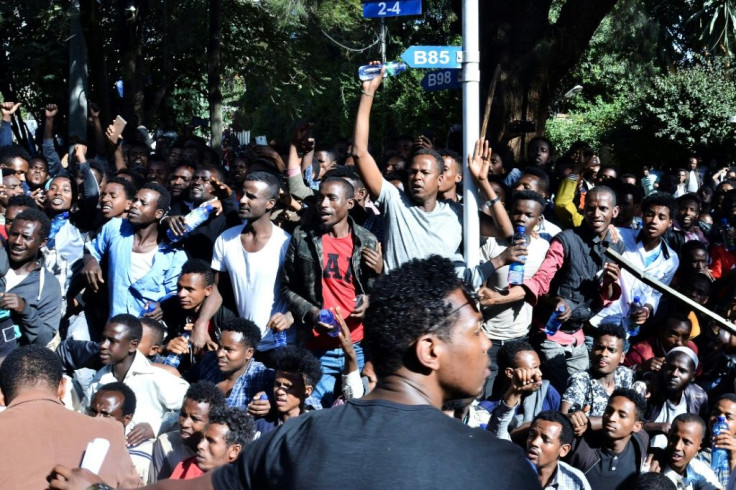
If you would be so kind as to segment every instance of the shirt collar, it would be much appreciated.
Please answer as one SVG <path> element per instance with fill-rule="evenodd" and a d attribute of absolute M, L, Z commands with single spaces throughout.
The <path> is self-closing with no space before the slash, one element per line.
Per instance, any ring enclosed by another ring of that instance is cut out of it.
<path fill-rule="evenodd" d="M 30 401 L 49 401 L 61 405 L 63 405 L 61 401 L 52 393 L 47 390 L 37 389 L 29 389 L 14 397 L 12 401 L 8 404 L 7 409 Z"/>

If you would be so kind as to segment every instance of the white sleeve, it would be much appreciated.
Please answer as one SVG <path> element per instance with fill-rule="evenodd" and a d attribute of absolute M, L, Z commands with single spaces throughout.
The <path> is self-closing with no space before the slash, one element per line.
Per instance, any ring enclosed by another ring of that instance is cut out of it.
<path fill-rule="evenodd" d="M 359 371 L 351 371 L 348 375 L 342 375 L 342 389 L 344 397 L 347 400 L 361 398 L 364 394 L 364 389 Z"/>

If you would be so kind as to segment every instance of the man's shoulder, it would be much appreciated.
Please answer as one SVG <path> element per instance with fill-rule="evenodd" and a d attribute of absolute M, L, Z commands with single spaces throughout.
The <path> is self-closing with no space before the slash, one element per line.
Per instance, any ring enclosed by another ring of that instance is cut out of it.
<path fill-rule="evenodd" d="M 217 241 L 223 241 L 228 242 L 238 238 L 239 241 L 239 236 L 245 224 L 239 224 L 241 225 L 234 226 L 226 229 L 218 236 Z"/>
<path fill-rule="evenodd" d="M 571 490 L 585 489 L 590 487 L 586 477 L 582 471 L 562 461 L 558 461 L 558 472 L 557 481 L 559 485 L 559 488 L 563 488 Z"/>

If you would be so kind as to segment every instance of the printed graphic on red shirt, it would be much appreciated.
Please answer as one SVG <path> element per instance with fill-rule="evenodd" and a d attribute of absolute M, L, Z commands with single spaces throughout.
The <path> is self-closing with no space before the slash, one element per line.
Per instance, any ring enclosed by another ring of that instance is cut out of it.
<path fill-rule="evenodd" d="M 353 342 L 361 341 L 363 337 L 363 327 L 362 322 L 349 317 L 355 307 L 355 301 L 357 294 L 354 281 L 354 274 L 352 266 L 352 258 L 354 247 L 352 234 L 342 238 L 333 238 L 326 234 L 322 238 L 323 254 L 322 258 L 323 266 L 322 286 L 323 308 L 330 309 L 339 306 L 347 325 L 351 332 L 351 338 Z M 329 336 L 325 333 L 319 333 L 315 331 L 316 338 L 309 343 L 309 348 L 322 349 L 328 349 L 339 347 L 339 340 Z"/>

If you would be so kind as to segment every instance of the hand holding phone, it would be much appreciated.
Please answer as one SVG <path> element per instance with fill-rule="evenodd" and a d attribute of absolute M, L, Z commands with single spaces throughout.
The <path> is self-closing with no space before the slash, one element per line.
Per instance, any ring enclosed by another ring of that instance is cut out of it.
<path fill-rule="evenodd" d="M 121 139 L 122 133 L 127 123 L 119 114 L 110 126 L 107 131 L 107 136 L 112 144 L 117 145 Z"/>

